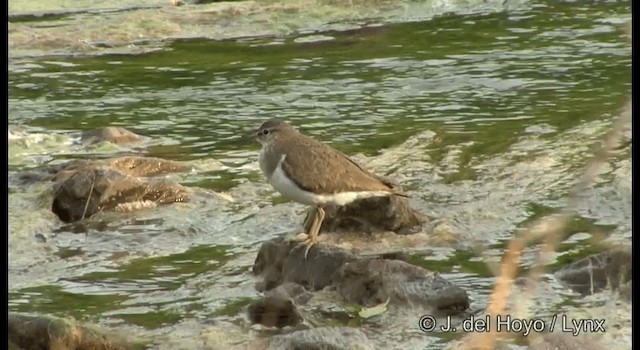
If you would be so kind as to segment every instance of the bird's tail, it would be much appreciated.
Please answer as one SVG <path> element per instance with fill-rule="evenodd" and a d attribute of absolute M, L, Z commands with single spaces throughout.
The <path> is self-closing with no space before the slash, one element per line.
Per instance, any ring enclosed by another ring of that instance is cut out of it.
<path fill-rule="evenodd" d="M 411 196 L 403 191 L 398 189 L 394 189 L 392 193 L 396 196 L 407 198 L 411 198 Z"/>

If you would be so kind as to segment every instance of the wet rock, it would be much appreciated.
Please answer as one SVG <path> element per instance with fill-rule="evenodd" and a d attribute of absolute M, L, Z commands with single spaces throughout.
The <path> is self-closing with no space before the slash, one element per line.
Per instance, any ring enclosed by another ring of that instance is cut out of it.
<path fill-rule="evenodd" d="M 411 259 L 411 255 L 409 253 L 401 251 L 396 251 L 398 252 L 388 252 L 380 254 L 379 256 L 381 259 L 394 260 L 398 260 L 403 261 L 409 263 Z"/>
<path fill-rule="evenodd" d="M 189 171 L 191 168 L 188 164 L 152 157 L 125 156 L 103 160 L 73 160 L 65 163 L 49 165 L 23 172 L 10 176 L 9 183 L 15 186 L 21 186 L 36 182 L 51 181 L 62 181 L 68 178 L 82 168 L 109 167 L 118 170 L 124 174 L 139 177 L 146 177 L 159 176 L 172 173 Z"/>
<path fill-rule="evenodd" d="M 282 239 L 275 239 L 262 244 L 252 270 L 264 280 L 258 285 L 258 290 L 271 290 L 287 282 L 296 282 L 311 291 L 316 291 L 328 286 L 334 286 L 347 303 L 371 307 L 385 302 L 389 299 L 391 303 L 410 307 L 417 306 L 428 309 L 435 313 L 454 314 L 469 308 L 469 298 L 465 291 L 449 282 L 436 273 L 430 272 L 421 267 L 410 264 L 400 260 L 391 260 L 376 258 L 361 258 L 341 248 L 320 244 L 313 246 L 305 260 L 304 253 L 305 247 L 297 243 Z M 271 294 L 284 298 L 290 298 L 290 292 L 283 287 L 281 291 Z M 296 289 L 292 286 L 287 288 Z"/>
<path fill-rule="evenodd" d="M 289 241 L 282 239 L 276 239 L 263 243 L 259 251 L 253 266 L 254 275 L 260 275 L 264 279 L 257 287 L 259 291 L 272 289 L 285 282 L 294 282 L 303 286 L 309 290 L 319 290 L 330 284 L 332 275 L 345 263 L 359 259 L 356 255 L 339 248 L 320 244 L 314 246 L 309 250 L 307 258 L 304 257 L 305 247 L 294 241 Z"/>
<path fill-rule="evenodd" d="M 52 164 L 36 168 L 23 172 L 16 173 L 9 176 L 9 182 L 10 186 L 22 186 L 38 182 L 55 181 L 57 174 L 67 168 L 73 168 L 85 163 L 87 161 L 77 160 L 73 160 L 68 162 L 60 164 Z"/>
<path fill-rule="evenodd" d="M 340 327 L 322 327 L 305 330 L 301 330 L 290 333 L 291 334 L 273 336 L 270 341 L 269 349 L 288 350 L 298 349 L 313 350 L 334 350 L 357 349 L 362 350 L 371 349 L 375 349 L 375 345 L 371 342 L 363 332 L 356 328 Z"/>
<path fill-rule="evenodd" d="M 126 341 L 88 325 L 81 325 L 71 318 L 58 318 L 50 316 L 32 316 L 13 314 L 9 314 L 8 319 L 9 348 L 29 350 L 34 349 L 69 350 L 117 350 L 130 348 Z"/>
<path fill-rule="evenodd" d="M 392 304 L 414 307 L 416 306 L 430 310 L 432 313 L 453 314 L 466 310 L 469 306 L 469 299 L 467 294 L 464 290 L 448 281 L 436 273 L 428 271 L 421 267 L 409 264 L 399 260 L 375 259 L 363 259 L 347 263 L 338 271 L 333 281 L 338 291 L 347 302 L 372 307 L 390 300 Z"/>
<path fill-rule="evenodd" d="M 303 320 L 295 305 L 291 299 L 274 296 L 267 296 L 250 304 L 248 308 L 248 316 L 252 323 L 258 323 L 270 327 L 282 328 L 288 326 L 294 326 L 298 324 Z"/>
<path fill-rule="evenodd" d="M 103 142 L 109 142 L 115 144 L 120 145 L 142 141 L 145 137 L 139 135 L 121 127 L 105 127 L 92 130 L 83 131 L 80 137 L 83 144 L 95 144 Z"/>
<path fill-rule="evenodd" d="M 265 296 L 289 299 L 293 301 L 297 304 L 305 304 L 313 295 L 308 291 L 301 285 L 291 282 L 286 282 L 272 289 L 265 292 Z"/>
<path fill-rule="evenodd" d="M 187 191 L 183 186 L 160 179 L 141 179 L 124 173 L 116 168 L 112 168 L 105 166 L 84 166 L 69 173 L 65 180 L 57 183 L 54 188 L 54 197 L 51 209 L 60 219 L 66 222 L 72 222 L 89 217 L 100 211 L 113 210 L 129 211 L 143 207 L 149 207 L 164 204 L 187 201 Z"/>
<path fill-rule="evenodd" d="M 146 177 L 159 176 L 172 173 L 190 171 L 190 166 L 184 163 L 152 157 L 125 156 L 104 160 L 77 162 L 72 163 L 59 171 L 56 178 L 58 180 L 63 180 L 68 177 L 79 169 L 85 168 L 106 167 L 112 168 L 117 170 L 124 174 L 139 177 Z"/>
<path fill-rule="evenodd" d="M 528 349 L 531 350 L 572 350 L 576 349 L 593 350 L 604 350 L 610 348 L 603 345 L 594 339 L 587 337 L 576 337 L 569 334 L 547 334 L 540 337 L 536 337 L 531 343 Z"/>
<path fill-rule="evenodd" d="M 608 287 L 613 290 L 617 290 L 631 280 L 631 253 L 626 249 L 617 248 L 601 253 L 592 255 L 570 264 L 557 271 L 555 275 L 563 284 L 575 291 L 582 294 L 590 294 L 599 292 Z"/>
<path fill-rule="evenodd" d="M 248 315 L 252 323 L 259 323 L 269 327 L 276 327 L 280 328 L 288 326 L 294 326 L 300 323 L 303 319 L 297 309 L 296 305 L 305 303 L 313 296 L 304 287 L 298 284 L 290 282 L 286 282 L 265 292 L 265 297 L 251 304 L 248 308 Z"/>
<path fill-rule="evenodd" d="M 630 280 L 625 284 L 621 285 L 620 290 L 620 296 L 630 301 L 632 300 L 632 281 Z"/>
<path fill-rule="evenodd" d="M 51 165 L 12 176 L 9 180 L 10 188 L 38 181 L 57 181 L 53 188 L 54 196 L 51 209 L 60 219 L 66 222 L 72 222 L 89 217 L 102 210 L 132 211 L 138 209 L 187 200 L 186 189 L 180 185 L 163 179 L 154 179 L 150 177 L 191 170 L 190 166 L 184 163 L 149 157 L 126 156 L 104 160 L 75 160 L 62 164 Z"/>
<path fill-rule="evenodd" d="M 397 196 L 361 199 L 345 206 L 330 206 L 325 209 L 325 218 L 319 232 L 355 231 L 372 232 L 376 230 L 390 231 L 400 234 L 409 234 L 417 231 L 426 221 L 426 217 L 411 208 L 408 198 Z M 308 213 L 303 225 L 307 233 L 311 225 L 311 219 L 315 214 L 316 208 L 311 208 Z M 397 184 L 393 183 L 390 179 L 378 177 L 384 182 L 395 189 L 402 190 Z"/>

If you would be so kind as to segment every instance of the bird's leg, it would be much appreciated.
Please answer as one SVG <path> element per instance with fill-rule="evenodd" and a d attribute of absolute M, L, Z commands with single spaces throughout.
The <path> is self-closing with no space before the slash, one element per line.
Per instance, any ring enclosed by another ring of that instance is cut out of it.
<path fill-rule="evenodd" d="M 325 212 L 323 208 L 317 206 L 316 210 L 316 214 L 314 218 L 313 222 L 309 230 L 307 237 L 302 243 L 306 246 L 305 255 L 305 259 L 307 258 L 308 252 L 312 246 L 318 243 L 318 235 L 323 221 L 325 217 Z"/>
<path fill-rule="evenodd" d="M 303 231 L 306 231 L 305 234 L 307 233 L 315 220 L 317 216 L 317 209 L 316 207 L 312 207 L 310 211 L 309 210 L 302 225 Z"/>
<path fill-rule="evenodd" d="M 290 240 L 295 241 L 306 241 L 307 238 L 311 228 L 315 225 L 315 221 L 317 220 L 318 214 L 317 208 L 313 207 L 311 211 L 308 212 L 302 225 L 302 232 L 294 233 Z"/>

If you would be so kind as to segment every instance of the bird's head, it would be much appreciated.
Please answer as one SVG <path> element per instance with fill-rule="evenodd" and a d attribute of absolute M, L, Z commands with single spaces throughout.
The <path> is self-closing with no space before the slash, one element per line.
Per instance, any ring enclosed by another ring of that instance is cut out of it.
<path fill-rule="evenodd" d="M 294 130 L 290 125 L 285 122 L 281 120 L 275 119 L 270 119 L 262 124 L 259 129 L 255 132 L 254 136 L 257 141 L 264 145 L 268 144 L 272 141 L 280 137 L 283 137 L 286 133 Z"/>

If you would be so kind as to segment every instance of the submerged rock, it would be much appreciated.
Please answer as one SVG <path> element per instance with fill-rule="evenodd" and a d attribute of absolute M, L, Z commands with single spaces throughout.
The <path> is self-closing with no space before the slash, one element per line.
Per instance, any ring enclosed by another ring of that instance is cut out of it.
<path fill-rule="evenodd" d="M 9 348 L 18 349 L 85 350 L 118 350 L 131 348 L 126 341 L 91 326 L 78 324 L 73 318 L 60 318 L 49 316 L 33 316 L 9 314 L 8 321 Z"/>
<path fill-rule="evenodd" d="M 360 350 L 375 349 L 375 346 L 360 329 L 345 327 L 321 327 L 305 330 L 301 330 L 283 335 L 275 335 L 270 339 L 269 349 L 286 350 L 302 349 L 309 350 L 335 350 L 356 349 Z"/>
<path fill-rule="evenodd" d="M 582 294 L 590 294 L 599 292 L 607 288 L 614 290 L 618 290 L 622 287 L 630 286 L 631 276 L 631 253 L 626 249 L 616 248 L 605 252 L 592 255 L 570 264 L 557 271 L 555 275 L 563 284 L 575 291 Z"/>
<path fill-rule="evenodd" d="M 310 292 L 301 285 L 291 282 L 286 282 L 272 289 L 265 292 L 265 296 L 272 297 L 282 298 L 291 300 L 297 304 L 304 304 L 313 296 Z"/>
<path fill-rule="evenodd" d="M 66 222 L 72 222 L 89 217 L 100 211 L 111 210 L 129 211 L 141 208 L 184 201 L 188 200 L 187 191 L 183 186 L 163 179 L 141 178 L 136 176 L 155 175 L 179 169 L 173 163 L 154 158 L 147 159 L 143 158 L 124 157 L 102 162 L 90 162 L 68 168 L 57 174 L 59 182 L 54 185 L 54 197 L 51 209 L 60 219 Z"/>
<path fill-rule="evenodd" d="M 84 131 L 81 134 L 80 138 L 82 143 L 87 144 L 94 144 L 102 142 L 108 142 L 119 145 L 137 142 L 144 140 L 146 138 L 121 127 L 103 127 L 95 129 Z"/>
<path fill-rule="evenodd" d="M 262 276 L 263 280 L 258 286 L 258 290 L 270 290 L 285 282 L 294 282 L 303 286 L 309 290 L 319 290 L 330 284 L 333 275 L 344 263 L 359 259 L 356 255 L 339 248 L 320 244 L 313 247 L 309 250 L 307 258 L 304 257 L 305 247 L 294 241 L 288 241 L 280 238 L 263 243 L 259 251 L 253 266 L 254 274 Z"/>
<path fill-rule="evenodd" d="M 453 314 L 466 310 L 469 306 L 469 299 L 467 293 L 459 287 L 446 280 L 438 274 L 400 260 L 372 259 L 362 259 L 357 261 L 346 263 L 334 277 L 334 283 L 337 287 L 338 291 L 347 302 L 354 303 L 370 307 L 383 303 L 387 300 L 392 304 L 430 309 L 432 313 Z"/>
<path fill-rule="evenodd" d="M 252 303 L 248 308 L 248 316 L 252 323 L 259 323 L 269 327 L 276 327 L 280 328 L 288 326 L 295 326 L 302 322 L 303 318 L 299 312 L 296 305 L 304 304 L 313 296 L 304 287 L 296 283 L 290 282 L 286 282 L 265 292 L 265 297 Z"/>
<path fill-rule="evenodd" d="M 262 276 L 263 281 L 258 285 L 258 290 L 271 290 L 286 282 L 295 282 L 314 292 L 329 286 L 335 288 L 345 301 L 369 307 L 383 303 L 389 300 L 392 304 L 411 307 L 417 306 L 445 314 L 455 314 L 469 308 L 469 298 L 464 290 L 447 281 L 438 274 L 400 260 L 390 260 L 378 258 L 361 258 L 341 248 L 320 244 L 313 246 L 305 259 L 304 254 L 305 247 L 296 242 L 275 239 L 262 244 L 253 267 L 254 274 Z M 286 290 L 279 295 L 283 297 L 287 297 Z"/>
<path fill-rule="evenodd" d="M 291 299 L 274 296 L 267 296 L 250 304 L 248 308 L 248 316 L 252 323 L 259 323 L 269 327 L 273 327 L 282 328 L 288 326 L 294 326 L 298 324 L 302 321 L 302 317 L 299 313 L 294 303 Z"/>

